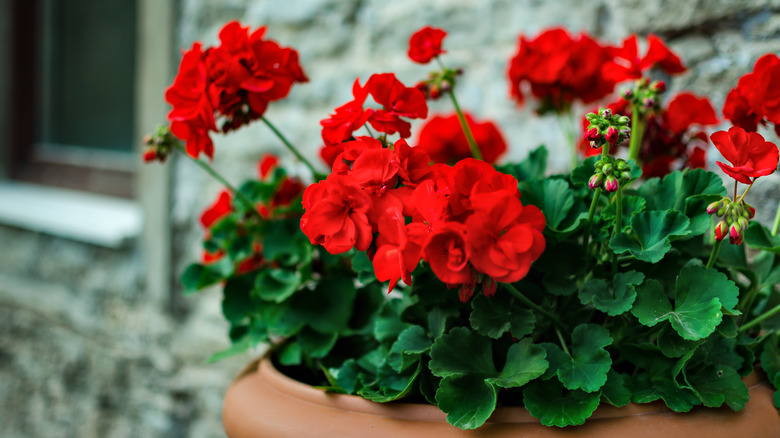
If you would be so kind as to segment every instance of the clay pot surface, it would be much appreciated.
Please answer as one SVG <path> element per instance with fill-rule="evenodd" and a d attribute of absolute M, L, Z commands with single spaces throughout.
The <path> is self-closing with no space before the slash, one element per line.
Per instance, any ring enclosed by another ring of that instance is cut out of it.
<path fill-rule="evenodd" d="M 765 380 L 760 381 L 755 372 L 745 380 L 749 388 L 750 401 L 742 411 L 734 412 L 727 407 L 717 408 L 695 407 L 690 413 L 674 413 L 661 402 L 640 405 L 632 404 L 619 408 L 601 405 L 584 425 L 561 428 L 543 426 L 522 407 L 498 407 L 486 424 L 477 430 L 463 431 L 448 424 L 444 413 L 433 405 L 402 403 L 375 403 L 356 396 L 326 393 L 285 376 L 267 358 L 259 361 L 259 366 L 250 368 L 236 379 L 227 392 L 223 407 L 223 425 L 230 438 L 279 437 L 385 437 L 402 438 L 425 437 L 519 437 L 530 438 L 619 437 L 642 438 L 646 437 L 767 438 L 780 438 L 780 415 L 773 405 L 773 390 Z"/>

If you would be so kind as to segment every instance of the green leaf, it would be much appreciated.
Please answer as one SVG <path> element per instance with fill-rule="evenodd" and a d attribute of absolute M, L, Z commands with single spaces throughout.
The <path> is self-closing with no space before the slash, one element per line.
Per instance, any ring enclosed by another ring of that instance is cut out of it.
<path fill-rule="evenodd" d="M 246 182 L 239 187 L 238 192 L 248 199 L 255 203 L 260 202 L 265 202 L 269 201 L 276 191 L 276 184 L 264 182 L 262 181 L 252 180 Z M 246 208 L 246 207 L 238 195 L 234 200 L 234 205 L 238 208 Z"/>
<path fill-rule="evenodd" d="M 419 362 L 420 355 L 430 349 L 433 343 L 427 335 L 422 327 L 414 325 L 408 328 L 401 333 L 396 341 L 391 348 L 390 353 L 386 359 L 389 366 L 393 368 L 398 373 L 415 362 Z"/>
<path fill-rule="evenodd" d="M 728 367 L 717 367 L 712 364 L 695 371 L 691 376 L 686 375 L 686 380 L 691 386 L 691 388 L 704 405 L 708 407 L 719 407 L 726 403 L 732 410 L 737 411 L 743 409 L 749 398 L 748 389 L 735 369 Z"/>
<path fill-rule="evenodd" d="M 579 297 L 580 301 L 583 305 L 587 305 L 591 303 L 599 310 L 608 314 L 614 316 L 624 313 L 630 310 L 636 298 L 636 292 L 635 287 L 641 284 L 644 279 L 644 274 L 634 271 L 630 271 L 625 273 L 619 273 L 614 276 L 613 283 L 613 290 L 611 291 L 608 283 L 602 279 L 593 279 L 588 281 L 579 292 Z"/>
<path fill-rule="evenodd" d="M 497 166 L 497 169 L 503 173 L 507 173 L 513 176 L 520 182 L 540 179 L 544 178 L 546 171 L 548 152 L 545 146 L 541 145 L 529 153 L 528 157 L 524 160 L 515 164 L 508 164 L 501 166 Z"/>
<path fill-rule="evenodd" d="M 222 303 L 222 312 L 226 319 L 232 323 L 239 323 L 250 313 L 255 311 L 251 296 L 251 292 L 253 285 L 253 277 L 249 275 L 243 275 L 245 276 L 233 277 L 227 281 L 223 290 L 224 297 Z"/>
<path fill-rule="evenodd" d="M 369 400 L 382 403 L 398 400 L 408 395 L 415 386 L 422 367 L 422 363 L 418 362 L 417 367 L 411 368 L 402 373 L 399 373 L 386 367 L 381 367 L 375 383 L 368 387 L 364 387 L 357 391 L 358 395 Z"/>
<path fill-rule="evenodd" d="M 230 357 L 245 353 L 253 346 L 251 335 L 246 335 L 238 341 L 233 343 L 231 346 L 226 349 L 213 354 L 205 361 L 209 364 L 214 363 Z"/>
<path fill-rule="evenodd" d="M 533 345 L 531 339 L 524 339 L 510 347 L 507 352 L 506 364 L 500 374 L 496 369 L 493 359 L 492 341 L 463 327 L 457 327 L 436 340 L 431 350 L 429 368 L 433 374 L 442 378 L 435 397 L 440 409 L 448 414 L 448 423 L 464 429 L 471 429 L 481 426 L 494 410 L 496 403 L 497 387 L 518 387 L 542 375 L 546 369 L 545 350 L 538 345 Z"/>
<path fill-rule="evenodd" d="M 257 277 L 255 288 L 255 293 L 264 300 L 278 303 L 284 301 L 295 293 L 298 289 L 301 283 L 301 276 L 299 272 L 280 268 L 274 269 L 263 269 Z"/>
<path fill-rule="evenodd" d="M 430 312 L 428 316 L 428 325 L 431 335 L 435 340 L 445 332 L 448 319 L 458 315 L 458 311 L 455 309 L 448 309 L 440 307 L 435 307 Z"/>
<path fill-rule="evenodd" d="M 603 347 L 610 345 L 612 341 L 609 331 L 604 327 L 594 324 L 585 323 L 577 326 L 572 333 L 572 352 L 568 359 L 562 363 L 556 374 L 559 379 L 567 389 L 573 390 L 580 389 L 586 392 L 596 392 L 607 382 L 607 374 L 611 367 L 612 361 L 609 354 Z"/>
<path fill-rule="evenodd" d="M 614 406 L 621 407 L 627 404 L 631 401 L 631 393 L 626 385 L 624 376 L 611 369 L 609 370 L 606 384 L 602 387 L 601 398 Z"/>
<path fill-rule="evenodd" d="M 343 331 L 347 328 L 352 313 L 353 303 L 356 293 L 351 277 L 328 277 L 320 280 L 314 290 L 302 289 L 291 297 L 290 312 L 296 320 L 305 322 L 313 329 L 324 334 L 334 333 Z"/>
<path fill-rule="evenodd" d="M 301 263 L 307 263 L 311 260 L 312 252 L 312 246 L 300 230 L 299 219 L 290 219 L 288 220 L 276 220 L 268 222 L 268 228 L 262 241 L 263 255 L 270 261 L 277 261 L 286 266 L 294 266 Z"/>
<path fill-rule="evenodd" d="M 245 235 L 243 236 L 235 236 L 229 243 L 227 247 L 227 256 L 233 260 L 240 260 L 245 259 L 253 254 L 253 238 L 249 235 Z"/>
<path fill-rule="evenodd" d="M 669 320 L 672 326 L 682 338 L 695 341 L 709 336 L 721 322 L 723 311 L 733 314 L 739 314 L 735 307 L 738 302 L 738 287 L 723 274 L 713 269 L 706 269 L 699 266 L 690 266 L 683 269 L 677 278 L 675 303 L 673 309 L 659 281 L 649 279 L 638 291 L 638 298 L 631 311 L 642 324 L 651 327 L 664 320 Z"/>
<path fill-rule="evenodd" d="M 628 252 L 639 260 L 651 263 L 655 263 L 661 260 L 666 253 L 671 249 L 671 238 L 685 236 L 691 232 L 688 228 L 690 220 L 681 213 L 676 211 L 644 211 L 632 216 L 631 225 L 635 238 L 625 233 L 617 234 L 609 243 L 614 252 L 620 254 Z"/>
<path fill-rule="evenodd" d="M 497 389 L 492 385 L 486 382 L 483 377 L 472 375 L 464 375 L 455 377 L 449 377 L 442 380 L 436 394 L 436 399 L 438 406 L 442 411 L 447 413 L 447 421 L 452 425 L 464 429 L 474 429 L 481 426 L 488 419 L 495 409 L 497 398 Z"/>
<path fill-rule="evenodd" d="M 313 358 L 324 358 L 331 350 L 338 339 L 338 333 L 319 333 L 313 330 L 305 328 L 298 334 L 298 341 L 302 352 Z"/>
<path fill-rule="evenodd" d="M 520 303 L 510 299 L 509 294 L 498 294 L 492 297 L 481 295 L 472 300 L 472 311 L 470 317 L 471 326 L 479 333 L 490 338 L 497 339 L 510 330 L 513 337 L 519 338 L 531 333 L 534 327 L 535 319 L 534 314 Z"/>
<path fill-rule="evenodd" d="M 664 326 L 658 336 L 657 341 L 658 346 L 663 354 L 667 357 L 672 358 L 679 358 L 697 348 L 702 344 L 703 340 L 693 341 L 684 339 L 670 326 Z"/>
<path fill-rule="evenodd" d="M 571 180 L 574 186 L 587 187 L 589 179 L 591 178 L 595 171 L 595 163 L 601 158 L 598 156 L 591 156 L 582 161 L 571 173 Z"/>
<path fill-rule="evenodd" d="M 531 338 L 525 338 L 510 347 L 507 354 L 506 364 L 498 377 L 490 378 L 485 381 L 504 388 L 520 387 L 532 380 L 542 375 L 548 368 L 548 362 L 545 360 L 546 352 L 541 346 L 532 344 Z"/>
<path fill-rule="evenodd" d="M 593 411 L 598 407 L 600 399 L 600 392 L 589 393 L 578 390 L 565 390 L 557 380 L 542 381 L 537 380 L 525 386 L 523 390 L 523 401 L 525 406 L 532 415 L 540 420 L 543 425 L 561 427 L 584 424 L 585 420 L 592 415 Z"/>
<path fill-rule="evenodd" d="M 558 228 L 574 205 L 574 198 L 569 185 L 566 181 L 562 180 L 545 179 L 545 180 L 534 181 L 523 184 L 523 198 L 524 202 L 539 207 L 544 214 L 546 221 L 546 226 L 553 230 L 558 230 Z"/>
<path fill-rule="evenodd" d="M 780 254 L 780 236 L 772 236 L 770 231 L 764 226 L 758 222 L 753 221 L 744 232 L 744 240 L 747 245 L 754 249 L 758 249 L 772 252 L 776 254 Z"/>
<path fill-rule="evenodd" d="M 664 403 L 672 410 L 676 412 L 689 412 L 693 406 L 700 404 L 699 400 L 691 390 L 686 388 L 680 388 L 669 375 L 655 376 L 651 379 L 647 374 L 641 374 L 637 378 L 631 379 L 630 389 L 632 394 L 632 401 L 635 403 L 648 403 L 659 399 L 663 399 Z"/>
<path fill-rule="evenodd" d="M 411 324 L 401 321 L 400 316 L 403 311 L 409 306 L 413 304 L 413 300 L 405 295 L 401 298 L 397 298 L 386 301 L 380 310 L 375 322 L 374 331 L 374 335 L 377 340 L 381 342 L 387 339 L 394 339 Z"/>
<path fill-rule="evenodd" d="M 288 342 L 281 347 L 278 354 L 279 362 L 283 365 L 287 366 L 291 366 L 300 365 L 302 362 L 302 352 L 300 344 L 296 342 Z"/>
<path fill-rule="evenodd" d="M 208 265 L 196 264 L 192 264 L 187 267 L 181 277 L 181 281 L 184 288 L 184 294 L 189 295 L 218 282 L 229 276 L 232 271 L 232 267 L 228 258 L 224 258 L 215 263 Z"/>
<path fill-rule="evenodd" d="M 623 196 L 622 201 L 622 215 L 621 219 L 622 223 L 622 229 L 619 231 L 623 232 L 629 226 L 631 218 L 636 214 L 644 210 L 646 206 L 646 202 L 644 198 L 637 196 Z M 612 230 L 616 221 L 616 208 L 617 204 L 613 202 L 607 205 L 607 207 L 601 212 L 601 216 L 608 224 L 610 230 Z"/>
<path fill-rule="evenodd" d="M 490 340 L 471 331 L 464 327 L 456 327 L 446 334 L 437 339 L 431 350 L 431 359 L 429 363 L 429 368 L 434 375 L 441 377 L 471 375 L 490 376 L 498 375 L 493 360 Z"/>

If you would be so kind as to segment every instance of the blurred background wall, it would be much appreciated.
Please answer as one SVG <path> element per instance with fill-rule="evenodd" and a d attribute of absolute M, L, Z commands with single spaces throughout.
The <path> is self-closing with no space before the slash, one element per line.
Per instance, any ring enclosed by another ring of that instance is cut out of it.
<path fill-rule="evenodd" d="M 684 88 L 709 97 L 719 111 L 728 89 L 766 52 L 780 53 L 780 0 L 749 0 L 598 0 L 388 1 L 366 0 L 0 0 L 0 249 L 0 435 L 7 437 L 223 437 L 220 420 L 221 397 L 232 378 L 252 356 L 248 354 L 207 366 L 204 359 L 229 345 L 220 313 L 220 292 L 214 289 L 189 298 L 181 296 L 177 278 L 185 266 L 200 255 L 197 216 L 221 189 L 184 158 L 145 166 L 140 161 L 140 138 L 165 118 L 164 90 L 173 78 L 181 51 L 197 40 L 213 45 L 220 27 L 233 18 L 253 27 L 268 25 L 267 36 L 299 51 L 301 62 L 311 82 L 294 87 L 288 99 L 272 104 L 266 115 L 314 161 L 319 145 L 319 122 L 337 106 L 351 99 L 351 84 L 358 75 L 363 81 L 376 72 L 394 72 L 409 86 L 427 75 L 427 67 L 411 63 L 405 56 L 409 34 L 426 24 L 448 30 L 446 63 L 466 68 L 457 92 L 462 105 L 479 118 L 494 119 L 500 126 L 512 150 L 505 159 L 519 158 L 543 142 L 552 150 L 550 169 L 564 171 L 570 159 L 555 118 L 537 118 L 529 106 L 518 108 L 508 99 L 507 62 L 516 49 L 518 34 L 534 35 L 551 25 L 586 31 L 606 42 L 617 43 L 632 32 L 660 34 L 689 66 L 689 71 L 669 82 L 671 93 Z M 264 126 L 255 126 L 216 141 L 215 167 L 235 183 L 255 174 L 255 163 L 263 152 L 285 153 L 282 146 Z M 760 220 L 770 222 L 779 198 L 777 174 L 754 189 Z M 432 112 L 451 111 L 447 101 L 432 103 Z M 713 162 L 717 151 L 711 147 L 708 161 Z"/>

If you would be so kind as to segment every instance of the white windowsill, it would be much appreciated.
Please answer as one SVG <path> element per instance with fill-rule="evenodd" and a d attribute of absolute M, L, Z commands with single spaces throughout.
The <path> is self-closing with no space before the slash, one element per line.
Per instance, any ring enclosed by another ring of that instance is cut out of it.
<path fill-rule="evenodd" d="M 0 181 L 0 224 L 7 225 L 111 248 L 119 248 L 140 235 L 143 220 L 141 209 L 137 202 L 100 195 L 64 189 L 4 181 Z"/>

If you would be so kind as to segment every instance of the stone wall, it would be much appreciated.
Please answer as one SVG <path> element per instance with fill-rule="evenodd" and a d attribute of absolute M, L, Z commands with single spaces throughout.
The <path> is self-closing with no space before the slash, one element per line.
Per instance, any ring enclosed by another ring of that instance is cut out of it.
<path fill-rule="evenodd" d="M 509 159 L 520 158 L 542 142 L 552 149 L 552 169 L 564 169 L 569 161 L 555 118 L 536 118 L 529 107 L 519 108 L 509 101 L 505 72 L 520 32 L 532 35 L 552 25 L 587 31 L 599 38 L 616 43 L 631 32 L 660 34 L 688 63 L 690 71 L 670 83 L 672 91 L 684 88 L 710 96 L 717 108 L 739 76 L 750 70 L 760 54 L 780 51 L 780 1 L 689 0 L 683 3 L 663 0 L 525 1 L 297 0 L 275 1 L 223 0 L 180 0 L 177 33 L 178 46 L 186 49 L 195 39 L 214 44 L 219 27 L 228 20 L 237 19 L 250 26 L 268 25 L 268 37 L 298 49 L 310 83 L 294 87 L 288 100 L 272 104 L 267 115 L 313 161 L 320 143 L 318 121 L 349 98 L 355 76 L 365 80 L 371 73 L 392 71 L 410 85 L 427 74 L 427 67 L 410 63 L 404 54 L 410 33 L 427 23 L 448 30 L 446 63 L 467 69 L 457 91 L 462 104 L 478 117 L 498 121 L 512 149 Z M 219 311 L 219 291 L 212 290 L 193 297 L 182 297 L 177 290 L 163 302 L 151 298 L 143 283 L 142 252 L 136 244 L 120 250 L 111 250 L 0 226 L 0 428 L 4 437 L 222 437 L 220 422 L 221 397 L 231 378 L 250 357 L 246 355 L 211 366 L 203 363 L 208 355 L 228 345 Z M 175 160 L 173 217 L 175 268 L 177 272 L 198 255 L 197 214 L 220 190 L 187 160 Z M 235 182 L 255 173 L 254 163 L 264 151 L 284 152 L 282 146 L 265 127 L 255 126 L 216 142 L 215 166 Z M 778 176 L 754 189 L 764 199 L 757 203 L 762 221 L 770 221 L 778 201 Z M 448 102 L 435 102 L 433 112 L 450 111 Z"/>

